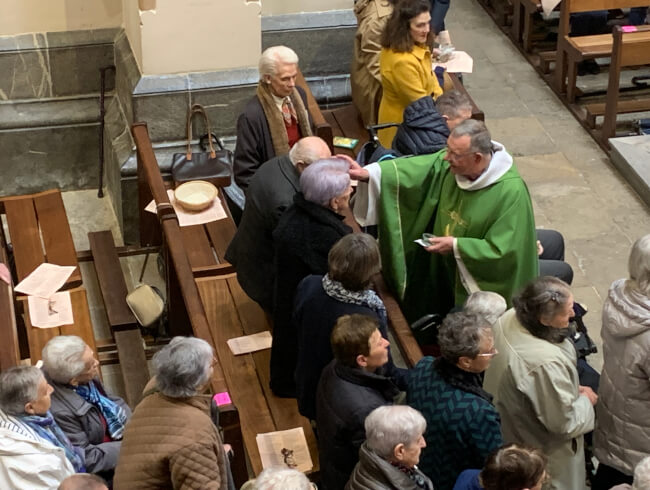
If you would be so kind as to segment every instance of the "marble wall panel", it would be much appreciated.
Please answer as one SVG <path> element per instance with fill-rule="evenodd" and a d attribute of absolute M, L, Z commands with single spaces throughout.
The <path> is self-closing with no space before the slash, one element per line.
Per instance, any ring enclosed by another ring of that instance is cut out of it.
<path fill-rule="evenodd" d="M 53 91 L 49 50 L 38 50 L 22 51 L 0 52 L 0 100 L 7 100 L 52 97 Z"/>
<path fill-rule="evenodd" d="M 245 106 L 249 99 L 255 95 L 255 86 L 240 86 L 238 87 L 231 87 L 215 90 L 203 90 L 190 93 L 192 103 L 198 103 L 204 106 L 208 115 L 213 132 L 220 137 L 236 134 L 236 122 L 238 117 L 243 111 Z M 200 119 L 197 117 L 193 126 L 194 137 L 198 137 L 206 132 L 202 124 L 198 124 Z"/>
<path fill-rule="evenodd" d="M 79 94 L 100 92 L 100 68 L 114 64 L 113 44 L 101 44 L 103 45 L 81 46 L 70 48 L 51 49 L 49 54 L 51 70 L 51 76 L 54 96 L 65 96 Z M 114 87 L 114 72 L 108 71 L 106 79 L 106 91 L 112 91 Z"/>
<path fill-rule="evenodd" d="M 190 103 L 190 96 L 189 92 L 177 92 L 173 93 L 142 95 L 133 97 L 133 116 L 135 121 L 142 121 L 147 122 L 149 131 L 150 138 L 154 142 L 183 139 L 185 134 L 186 118 L 187 111 Z"/>

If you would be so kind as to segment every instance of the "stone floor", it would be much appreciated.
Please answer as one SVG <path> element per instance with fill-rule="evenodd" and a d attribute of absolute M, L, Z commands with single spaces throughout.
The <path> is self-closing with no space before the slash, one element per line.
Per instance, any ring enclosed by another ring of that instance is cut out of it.
<path fill-rule="evenodd" d="M 611 281 L 627 275 L 626 264 L 631 244 L 650 229 L 650 213 L 635 193 L 614 169 L 608 157 L 588 135 L 549 88 L 474 0 L 455 0 L 446 20 L 455 48 L 467 51 L 474 59 L 474 73 L 465 76 L 465 83 L 473 98 L 486 114 L 486 122 L 495 139 L 503 144 L 512 154 L 531 192 L 538 226 L 557 229 L 564 234 L 566 241 L 566 260 L 574 267 L 575 277 L 573 287 L 575 298 L 590 309 L 586 322 L 595 341 L 600 345 L 601 307 Z M 98 200 L 94 191 L 64 192 L 64 200 L 78 250 L 88 249 L 87 232 L 104 229 L 112 229 L 117 242 L 121 242 L 115 217 L 107 197 Z M 93 315 L 98 333 L 107 333 L 92 267 L 84 267 L 83 274 L 89 286 Z M 139 256 L 122 260 L 130 288 L 136 284 L 143 258 Z M 120 382 L 115 367 L 108 366 L 104 371 L 107 381 L 119 389 Z M 145 279 L 153 284 L 159 282 L 155 268 L 155 260 L 150 260 Z M 602 355 L 600 351 L 589 359 L 598 370 L 602 365 Z"/>

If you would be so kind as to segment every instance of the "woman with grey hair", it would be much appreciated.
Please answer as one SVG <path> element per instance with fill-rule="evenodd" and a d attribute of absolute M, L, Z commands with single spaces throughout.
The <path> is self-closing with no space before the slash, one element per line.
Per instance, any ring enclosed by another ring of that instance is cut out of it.
<path fill-rule="evenodd" d="M 316 484 L 310 482 L 306 475 L 297 470 L 285 467 L 271 467 L 262 471 L 255 479 L 247 481 L 241 488 L 241 490 L 279 490 L 283 489 L 292 490 L 317 490 Z"/>
<path fill-rule="evenodd" d="M 98 473 L 110 482 L 119 455 L 123 431 L 131 412 L 124 400 L 107 392 L 98 377 L 99 364 L 92 349 L 79 337 L 62 335 L 51 338 L 42 350 L 43 370 L 48 381 L 53 388 L 51 412 L 59 425 L 74 444 L 84 448 L 86 468 L 89 473 Z"/>
<path fill-rule="evenodd" d="M 422 448 L 427 447 L 423 435 L 427 426 L 425 418 L 416 410 L 410 407 L 401 405 L 391 405 L 376 408 L 366 417 L 365 424 L 366 439 L 359 451 L 359 460 L 345 488 L 347 490 L 433 490 L 432 482 L 417 466 Z"/>
<path fill-rule="evenodd" d="M 153 362 L 158 392 L 149 393 L 136 408 L 126 429 L 114 480 L 116 488 L 207 488 L 225 490 L 231 485 L 229 466 L 218 429 L 211 417 L 212 397 L 204 392 L 211 380 L 215 360 L 212 347 L 204 340 L 192 337 L 174 337 L 169 343 L 154 355 Z"/>
<path fill-rule="evenodd" d="M 557 278 L 546 276 L 530 281 L 513 300 L 514 307 L 499 318 L 494 330 L 495 344 L 500 353 L 486 372 L 484 386 L 494 397 L 494 401 L 502 421 L 503 436 L 508 442 L 530 445 L 541 449 L 548 457 L 551 488 L 555 490 L 585 490 L 586 473 L 583 436 L 594 429 L 594 407 L 599 397 L 590 388 L 579 384 L 576 349 L 569 338 L 569 321 L 573 314 L 573 296 L 568 285 Z"/>
<path fill-rule="evenodd" d="M 604 363 L 599 386 L 599 402 L 596 409 L 598 423 L 594 433 L 594 453 L 599 462 L 593 489 L 608 488 L 619 483 L 631 483 L 634 467 L 646 455 L 650 454 L 650 233 L 637 240 L 632 247 L 628 263 L 629 278 L 616 280 L 611 286 L 602 311 L 602 331 Z"/>
<path fill-rule="evenodd" d="M 52 388 L 47 382 L 39 368 L 31 366 L 16 366 L 0 373 L 0 489 L 20 489 L 24 488 L 46 490 L 57 487 L 61 481 L 71 474 L 84 471 L 83 449 L 74 447 L 49 412 Z"/>
<path fill-rule="evenodd" d="M 490 291 L 476 291 L 468 297 L 463 307 L 464 312 L 473 314 L 484 318 L 489 324 L 494 325 L 499 317 L 507 310 L 507 304 L 505 300 L 500 294 Z"/>
<path fill-rule="evenodd" d="M 427 447 L 423 452 L 421 460 L 421 470 L 432 479 L 436 490 L 451 490 L 458 476 L 463 470 L 482 467 L 488 454 L 502 444 L 499 415 L 492 403 L 492 397 L 482 388 L 482 374 L 498 352 L 495 348 L 491 325 L 485 318 L 465 312 L 458 312 L 447 316 L 439 330 L 438 338 L 441 354 L 439 358 L 423 357 L 409 374 L 407 395 L 408 404 L 422 413 L 427 421 L 427 429 L 425 436 Z"/>
<path fill-rule="evenodd" d="M 277 396 L 296 397 L 294 374 L 297 358 L 296 329 L 292 322 L 293 303 L 296 289 L 301 280 L 311 274 L 326 274 L 328 267 L 328 252 L 338 240 L 352 231 L 343 221 L 343 213 L 348 212 L 350 195 L 352 191 L 349 174 L 349 162 L 341 158 L 329 158 L 313 163 L 302 172 L 300 179 L 301 192 L 295 195 L 293 204 L 282 216 L 273 234 L 273 241 L 275 249 L 275 277 L 273 317 L 274 328 L 271 358 L 271 388 Z"/>

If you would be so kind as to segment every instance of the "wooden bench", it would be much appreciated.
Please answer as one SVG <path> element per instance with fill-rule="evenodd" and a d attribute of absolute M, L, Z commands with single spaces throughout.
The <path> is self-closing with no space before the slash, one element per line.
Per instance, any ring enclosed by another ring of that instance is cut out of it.
<path fill-rule="evenodd" d="M 18 365 L 21 359 L 14 299 L 13 285 L 0 280 L 0 337 L 2 340 L 0 343 L 0 372 L 12 367 Z M 3 229 L 0 225 L 0 262 L 10 270 L 9 254 L 7 249 Z"/>
<path fill-rule="evenodd" d="M 604 145 L 608 146 L 608 139 L 616 135 L 616 127 L 617 113 L 630 113 L 650 111 L 650 97 L 619 100 L 620 73 L 622 68 L 642 65 L 650 63 L 650 26 L 638 26 L 634 32 L 624 32 L 620 26 L 615 26 L 613 33 L 613 40 L 612 57 L 609 72 L 609 80 L 605 103 L 585 105 L 587 123 L 594 127 L 596 116 L 604 115 L 600 136 Z"/>
<path fill-rule="evenodd" d="M 126 298 L 128 291 L 111 231 L 101 231 L 88 233 L 90 248 L 107 318 L 115 341 L 127 402 L 131 407 L 135 407 L 142 397 L 143 390 L 150 378 L 143 340 L 137 320 L 126 303 Z"/>
<path fill-rule="evenodd" d="M 309 111 L 315 126 L 315 135 L 320 137 L 326 141 L 333 153 L 347 155 L 354 158 L 363 145 L 369 140 L 368 130 L 364 126 L 360 116 L 353 104 L 349 104 L 332 109 L 321 110 L 300 70 L 296 82 L 306 93 Z M 483 112 L 476 104 L 469 94 L 456 74 L 450 72 L 449 77 L 452 88 L 465 94 L 470 100 L 472 107 L 472 118 L 477 120 L 484 121 L 485 117 Z M 354 149 L 350 150 L 333 146 L 333 136 L 340 136 L 360 140 Z"/>
<path fill-rule="evenodd" d="M 165 186 L 153 152 L 145 123 L 138 123 L 132 127 L 138 155 L 138 175 L 149 191 L 149 196 L 141 189 L 141 208 L 147 204 L 151 196 L 156 200 L 159 225 L 164 236 L 168 280 L 169 328 L 176 334 L 193 334 L 209 342 L 215 350 L 219 363 L 219 388 L 212 382 L 213 391 L 228 391 L 237 410 L 239 429 L 233 421 L 230 435 L 226 431 L 225 442 L 232 444 L 238 436 L 241 451 L 236 446 L 232 469 L 239 487 L 247 477 L 244 447 L 254 473 L 259 474 L 263 469 L 256 441 L 256 434 L 298 427 L 302 427 L 309 445 L 315 472 L 319 470 L 316 440 L 308 421 L 299 415 L 296 400 L 276 398 L 268 388 L 269 350 L 234 357 L 226 343 L 227 339 L 270 329 L 262 309 L 243 293 L 229 264 L 221 259 L 235 230 L 231 217 L 210 224 L 193 227 L 180 227 L 175 212 L 168 199 Z"/>
<path fill-rule="evenodd" d="M 619 9 L 635 7 L 643 7 L 648 5 L 647 0 L 562 0 L 556 55 L 555 76 L 555 88 L 559 94 L 566 93 L 566 98 L 569 103 L 573 103 L 576 98 L 577 65 L 584 60 L 591 60 L 599 58 L 610 57 L 612 53 L 613 41 L 612 33 L 607 34 L 570 37 L 570 14 L 575 13 L 580 13 L 598 10 Z"/>

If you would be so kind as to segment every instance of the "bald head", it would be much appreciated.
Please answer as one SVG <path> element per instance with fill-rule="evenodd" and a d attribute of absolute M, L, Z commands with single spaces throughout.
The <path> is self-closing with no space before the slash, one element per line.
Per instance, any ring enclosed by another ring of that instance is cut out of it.
<path fill-rule="evenodd" d="M 301 139 L 294 145 L 290 151 L 289 156 L 293 164 L 300 173 L 309 165 L 314 162 L 323 159 L 330 158 L 332 155 L 327 143 L 319 137 L 315 136 L 309 136 Z"/>
<path fill-rule="evenodd" d="M 68 477 L 62 481 L 57 490 L 109 490 L 104 480 L 97 476 L 92 474 L 78 473 Z"/>

